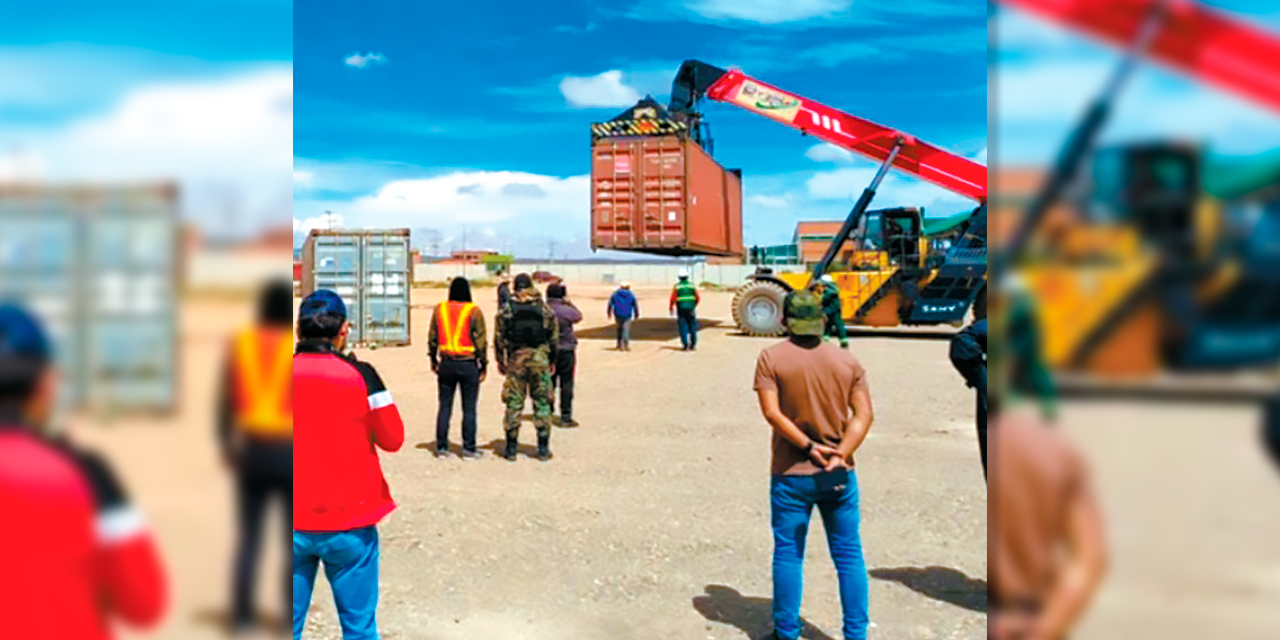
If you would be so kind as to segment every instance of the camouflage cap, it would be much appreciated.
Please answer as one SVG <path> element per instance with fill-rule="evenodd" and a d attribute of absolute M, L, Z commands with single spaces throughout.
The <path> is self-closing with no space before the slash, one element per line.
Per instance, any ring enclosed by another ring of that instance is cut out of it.
<path fill-rule="evenodd" d="M 783 314 L 786 325 L 793 335 L 810 336 L 822 336 L 825 331 L 825 315 L 823 311 L 820 298 L 808 291 L 796 291 L 788 294 L 784 302 Z"/>

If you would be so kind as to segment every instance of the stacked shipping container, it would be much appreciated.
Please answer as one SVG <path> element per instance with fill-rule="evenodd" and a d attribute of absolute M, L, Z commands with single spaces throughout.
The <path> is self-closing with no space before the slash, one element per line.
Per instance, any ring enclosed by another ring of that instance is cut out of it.
<path fill-rule="evenodd" d="M 410 344 L 410 291 L 412 265 L 410 261 L 410 233 L 408 229 L 388 230 L 311 230 L 303 249 L 300 295 L 304 296 L 317 289 L 332 290 L 344 299 L 352 326 L 348 341 L 353 345 L 382 345 L 401 346 Z"/>
<path fill-rule="evenodd" d="M 64 377 L 62 403 L 65 408 L 136 411 L 170 411 L 177 407 L 177 356 L 178 232 L 175 188 L 164 185 L 138 188 L 0 186 L 0 300 L 12 300 L 31 308 L 48 326 L 56 348 L 56 358 Z"/>

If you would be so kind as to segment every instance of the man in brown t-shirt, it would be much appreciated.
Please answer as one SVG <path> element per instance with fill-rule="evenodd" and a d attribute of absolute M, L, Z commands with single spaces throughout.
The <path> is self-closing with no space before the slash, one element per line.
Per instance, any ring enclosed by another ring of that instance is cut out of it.
<path fill-rule="evenodd" d="M 993 415 L 990 461 L 988 554 L 992 573 L 990 587 L 990 637 L 994 640 L 1062 640 L 1089 603 L 1102 578 L 1107 561 L 1100 512 L 1084 462 L 1063 435 L 1041 422 L 1033 413 Z"/>
<path fill-rule="evenodd" d="M 847 350 L 822 341 L 826 322 L 820 299 L 809 291 L 790 293 L 784 303 L 784 316 L 791 338 L 760 353 L 754 382 L 763 415 L 774 429 L 771 480 L 772 525 L 775 539 L 773 605 L 774 639 L 796 640 L 801 634 L 800 615 L 804 549 L 811 513 L 816 505 L 822 517 L 839 582 L 844 621 L 843 634 L 846 640 L 865 640 L 868 623 L 868 582 L 859 531 L 859 497 L 852 455 L 864 440 L 874 417 L 864 368 Z"/>

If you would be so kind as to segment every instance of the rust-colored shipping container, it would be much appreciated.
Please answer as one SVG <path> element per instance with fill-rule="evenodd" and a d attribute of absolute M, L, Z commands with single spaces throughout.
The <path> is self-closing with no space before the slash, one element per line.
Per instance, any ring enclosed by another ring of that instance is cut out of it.
<path fill-rule="evenodd" d="M 592 248 L 640 252 L 671 256 L 707 255 L 736 257 L 743 255 L 742 232 L 742 199 L 740 171 L 724 169 L 697 143 L 681 135 L 599 138 L 592 145 Z"/>

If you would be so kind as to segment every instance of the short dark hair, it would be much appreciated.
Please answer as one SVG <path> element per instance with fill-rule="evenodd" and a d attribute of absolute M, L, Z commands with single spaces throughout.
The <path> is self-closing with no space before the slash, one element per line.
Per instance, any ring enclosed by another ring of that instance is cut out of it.
<path fill-rule="evenodd" d="M 276 278 L 267 283 L 260 295 L 259 301 L 258 318 L 261 325 L 290 327 L 293 322 L 293 289 L 292 282 L 281 278 Z"/>
<path fill-rule="evenodd" d="M 469 281 L 464 277 L 455 277 L 450 283 L 449 295 L 448 300 L 454 302 L 473 302 Z"/>
<path fill-rule="evenodd" d="M 345 317 L 335 312 L 326 312 L 302 317 L 298 322 L 298 334 L 300 339 L 333 339 L 338 337 L 341 332 L 341 328 L 346 321 Z"/>
<path fill-rule="evenodd" d="M 28 402 L 34 393 L 39 380 L 48 368 L 50 364 L 47 359 L 30 355 L 10 355 L 0 359 L 0 408 L 9 408 L 20 407 Z"/>
<path fill-rule="evenodd" d="M 517 291 L 533 288 L 533 282 L 531 276 L 526 273 L 519 273 L 514 279 L 513 288 Z"/>
<path fill-rule="evenodd" d="M 567 291 L 565 285 L 558 283 L 553 283 L 547 287 L 546 294 L 549 299 L 562 299 L 566 297 Z"/>

